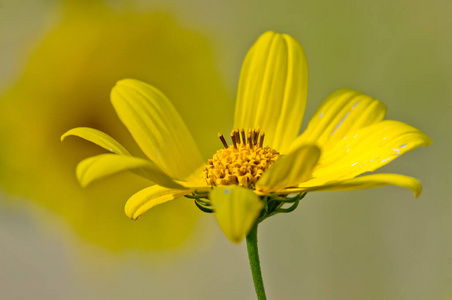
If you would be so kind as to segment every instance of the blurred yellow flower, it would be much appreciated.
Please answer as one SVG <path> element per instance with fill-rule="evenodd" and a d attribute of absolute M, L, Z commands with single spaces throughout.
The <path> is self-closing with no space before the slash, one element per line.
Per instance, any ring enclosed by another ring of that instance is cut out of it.
<path fill-rule="evenodd" d="M 430 144 L 432 140 L 421 131 L 402 122 L 383 120 L 386 110 L 385 106 L 379 101 L 356 91 L 345 89 L 334 92 L 325 100 L 311 119 L 306 130 L 298 136 L 306 103 L 308 74 L 306 58 L 302 48 L 290 35 L 266 32 L 255 43 L 246 56 L 240 77 L 231 146 L 220 133 L 219 137 L 225 149 L 220 150 L 205 164 L 193 138 L 184 122 L 173 105 L 163 93 L 154 87 L 137 80 L 126 79 L 118 82 L 111 92 L 111 101 L 118 115 L 148 159 L 134 157 L 114 139 L 99 131 L 89 128 L 75 128 L 64 134 L 62 138 L 71 135 L 82 137 L 112 152 L 84 159 L 77 167 L 78 178 L 83 186 L 95 180 L 125 170 L 131 170 L 149 180 L 151 185 L 132 196 L 127 202 L 125 209 L 127 215 L 134 220 L 151 208 L 184 195 L 194 198 L 200 210 L 215 212 L 217 220 L 224 233 L 231 241 L 238 243 L 246 236 L 260 215 L 261 219 L 276 212 L 288 212 L 282 207 L 284 203 L 297 203 L 307 191 L 352 190 L 378 187 L 392 184 L 411 189 L 419 196 L 421 184 L 415 178 L 394 174 L 378 174 L 356 177 L 364 173 L 373 171 L 385 165 L 407 151 Z M 288 194 L 299 194 L 289 198 Z"/>
<path fill-rule="evenodd" d="M 62 132 L 77 125 L 92 126 L 121 138 L 129 148 L 135 149 L 126 130 L 119 125 L 108 102 L 108 92 L 113 84 L 119 79 L 130 76 L 151 82 L 163 88 L 166 93 L 179 100 L 175 104 L 182 113 L 185 120 L 193 129 L 194 138 L 199 140 L 203 135 L 216 133 L 216 128 L 210 128 L 199 122 L 197 117 L 214 98 L 217 115 L 206 115 L 204 122 L 211 124 L 226 124 L 232 115 L 232 105 L 216 69 L 209 42 L 203 35 L 180 26 L 169 14 L 111 10 L 95 1 L 77 2 L 71 1 L 65 8 L 63 20 L 46 35 L 31 55 L 20 78 L 2 97 L 0 103 L 0 140 L 0 184 L 7 192 L 28 197 L 45 207 L 63 216 L 82 237 L 100 245 L 117 250 L 128 248 L 155 249 L 164 249 L 181 245 L 193 231 L 199 216 L 198 210 L 185 202 L 176 203 L 171 207 L 162 207 L 138 226 L 122 215 L 122 200 L 135 190 L 144 187 L 147 183 L 127 174 L 116 176 L 107 184 L 97 184 L 83 191 L 75 180 L 73 170 L 77 161 L 84 157 L 98 153 L 97 149 L 90 144 L 71 141 L 63 144 L 57 141 Z M 216 147 L 213 140 L 204 153 Z M 193 102 L 202 104 L 194 108 Z"/>

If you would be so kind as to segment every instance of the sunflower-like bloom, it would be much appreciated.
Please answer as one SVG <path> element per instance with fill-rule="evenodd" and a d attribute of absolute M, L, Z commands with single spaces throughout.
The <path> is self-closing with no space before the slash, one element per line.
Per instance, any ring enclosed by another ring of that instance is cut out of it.
<path fill-rule="evenodd" d="M 152 207 L 183 196 L 194 199 L 197 206 L 203 211 L 214 212 L 221 229 L 231 241 L 238 243 L 245 237 L 255 223 L 275 213 L 289 211 L 295 207 L 283 208 L 286 203 L 297 203 L 309 191 L 352 190 L 394 185 L 412 189 L 417 197 L 421 190 L 421 184 L 415 178 L 394 174 L 375 174 L 356 177 L 364 173 L 373 171 L 387 164 L 407 151 L 431 144 L 431 139 L 420 130 L 399 121 L 384 120 L 386 108 L 383 103 L 360 92 L 348 89 L 339 90 L 330 95 L 317 110 L 303 133 L 299 134 L 306 103 L 308 70 L 305 54 L 301 46 L 290 35 L 266 32 L 256 42 L 248 52 L 242 67 L 239 83 L 233 130 L 230 135 L 231 141 L 219 133 L 219 138 L 223 147 L 206 162 L 202 158 L 189 130 L 170 101 L 156 88 L 136 80 L 127 79 L 118 82 L 111 92 L 112 103 L 118 115 L 148 159 L 134 157 L 115 140 L 102 132 L 88 128 L 74 128 L 62 136 L 75 135 L 95 143 L 113 153 L 87 158 L 77 166 L 77 176 L 83 187 L 94 180 L 128 169 L 150 180 L 153 184 L 133 195 L 126 203 L 125 212 L 131 219 L 136 219 Z"/>

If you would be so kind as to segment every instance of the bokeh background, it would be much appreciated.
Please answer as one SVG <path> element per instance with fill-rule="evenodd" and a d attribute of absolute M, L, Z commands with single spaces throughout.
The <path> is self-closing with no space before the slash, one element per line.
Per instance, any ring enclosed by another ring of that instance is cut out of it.
<path fill-rule="evenodd" d="M 259 235 L 261 260 L 268 298 L 276 299 L 452 299 L 452 201 L 450 197 L 452 62 L 452 3 L 446 0 L 322 1 L 217 1 L 199 0 L 74 1 L 3 0 L 0 6 L 0 299 L 255 299 L 244 242 L 237 247 L 226 240 L 211 215 L 201 214 L 187 198 L 158 208 L 133 223 L 122 213 L 125 199 L 146 184 L 133 175 L 121 174 L 81 190 L 74 177 L 77 161 L 102 150 L 74 137 L 61 144 L 59 136 L 74 126 L 91 126 L 107 132 L 137 153 L 138 151 L 109 104 L 109 91 L 117 80 L 130 77 L 146 81 L 160 88 L 173 101 L 207 158 L 218 148 L 217 133 L 230 131 L 239 70 L 247 50 L 263 31 L 272 30 L 289 33 L 302 44 L 308 57 L 309 71 L 308 105 L 303 127 L 323 98 L 337 89 L 346 87 L 362 91 L 383 101 L 388 107 L 387 118 L 404 121 L 425 131 L 435 141 L 431 147 L 414 150 L 380 170 L 410 175 L 422 180 L 424 191 L 416 200 L 409 191 L 395 187 L 349 192 L 330 192 L 309 194 L 294 213 L 272 218 L 261 225 Z"/>

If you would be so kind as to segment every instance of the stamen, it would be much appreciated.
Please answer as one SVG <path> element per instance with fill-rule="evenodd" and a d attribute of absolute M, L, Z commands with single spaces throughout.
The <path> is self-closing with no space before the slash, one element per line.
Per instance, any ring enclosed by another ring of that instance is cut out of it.
<path fill-rule="evenodd" d="M 252 148 L 251 137 L 251 130 L 249 130 L 247 135 L 247 139 L 249 147 Z"/>
<path fill-rule="evenodd" d="M 231 135 L 231 138 L 234 148 L 237 149 L 237 143 L 235 139 L 234 131 L 232 131 L 230 137 Z"/>
<path fill-rule="evenodd" d="M 228 147 L 228 145 L 224 137 L 221 133 L 218 133 L 218 136 L 222 143 L 225 149 L 229 148 Z"/>
<path fill-rule="evenodd" d="M 250 144 L 254 146 L 255 144 L 255 133 L 254 128 L 251 133 L 251 143 Z"/>
<path fill-rule="evenodd" d="M 260 138 L 259 147 L 263 148 L 261 147 L 263 147 L 264 137 L 265 139 L 265 134 L 263 131 L 260 135 Z"/>
<path fill-rule="evenodd" d="M 253 142 L 256 146 L 257 144 L 260 130 L 259 127 L 256 131 L 255 129 L 255 135 L 254 142 Z"/>
<path fill-rule="evenodd" d="M 238 129 L 235 129 L 234 133 L 235 139 L 237 143 L 238 144 L 242 143 L 241 142 L 240 139 L 240 135 Z"/>
<path fill-rule="evenodd" d="M 246 145 L 246 137 L 244 129 L 242 127 L 241 132 L 242 140 L 244 145 Z"/>

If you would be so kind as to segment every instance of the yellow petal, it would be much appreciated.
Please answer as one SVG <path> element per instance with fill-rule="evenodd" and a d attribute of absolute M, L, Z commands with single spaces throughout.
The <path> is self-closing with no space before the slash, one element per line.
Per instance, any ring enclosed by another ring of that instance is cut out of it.
<path fill-rule="evenodd" d="M 246 236 L 251 229 L 260 213 L 262 206 L 262 202 L 256 194 L 252 190 L 236 186 L 228 186 L 226 187 L 216 188 L 209 194 L 214 208 L 217 221 L 225 236 L 234 243 L 240 243 Z"/>
<path fill-rule="evenodd" d="M 212 188 L 212 186 L 207 184 L 205 179 L 203 178 L 204 170 L 203 172 L 204 166 L 202 166 L 197 170 L 190 176 L 185 180 L 183 181 L 176 181 L 176 182 L 185 187 L 192 190 L 196 190 L 200 192 L 205 191 L 210 191 Z"/>
<path fill-rule="evenodd" d="M 288 35 L 269 31 L 261 35 L 249 51 L 244 61 L 240 76 L 234 124 L 235 128 L 259 128 L 265 132 L 267 143 L 282 153 L 286 153 L 299 132 L 306 104 L 308 76 L 306 57 L 304 51 L 298 42 Z"/>
<path fill-rule="evenodd" d="M 76 174 L 80 184 L 84 187 L 96 180 L 124 171 L 128 170 L 143 169 L 143 175 L 154 183 L 171 188 L 177 188 L 184 189 L 182 186 L 174 182 L 168 175 L 163 172 L 153 163 L 147 160 L 131 156 L 112 154 L 101 154 L 96 156 L 90 157 L 80 162 L 76 169 Z"/>
<path fill-rule="evenodd" d="M 146 155 L 163 171 L 173 178 L 183 180 L 199 168 L 203 164 L 203 160 L 191 135 L 182 119 L 170 101 L 158 89 L 137 80 L 127 79 L 119 81 L 112 91 L 111 98 L 114 107 L 118 115 L 121 120 L 129 130 L 137 143 Z"/>
<path fill-rule="evenodd" d="M 191 192 L 191 190 L 185 190 L 171 189 L 155 185 L 141 190 L 130 197 L 126 203 L 125 208 L 125 212 L 128 217 L 135 220 L 137 219 L 144 213 L 153 207 L 160 204 L 170 201 L 187 194 Z"/>
<path fill-rule="evenodd" d="M 298 186 L 299 183 L 309 180 L 312 176 L 312 172 L 318 161 L 321 153 L 320 149 L 314 145 L 303 145 L 286 156 L 280 157 L 263 175 L 256 184 L 256 189 L 260 192 L 266 193 L 292 186 Z"/>
<path fill-rule="evenodd" d="M 325 99 L 311 119 L 306 130 L 297 139 L 292 146 L 292 149 L 304 143 L 316 143 L 322 150 L 330 147 L 343 138 L 350 132 L 354 131 L 380 121 L 384 118 L 386 111 L 385 105 L 381 102 L 360 92 L 348 89 L 342 89 L 335 92 Z"/>
<path fill-rule="evenodd" d="M 389 163 L 406 152 L 421 146 L 427 146 L 432 143 L 431 139 L 423 132 L 413 127 L 402 122 L 386 120 L 361 129 L 346 136 L 333 147 L 324 151 L 318 165 L 315 169 L 313 174 L 315 178 L 309 182 L 313 185 L 318 185 L 322 182 L 350 179 L 368 171 L 373 171 Z"/>
<path fill-rule="evenodd" d="M 67 136 L 77 136 L 93 143 L 109 151 L 117 154 L 130 155 L 128 151 L 118 142 L 114 139 L 101 131 L 94 129 L 86 127 L 77 127 L 79 128 L 74 128 L 68 131 L 60 137 L 62 142 Z"/>
<path fill-rule="evenodd" d="M 388 185 L 395 185 L 410 189 L 414 192 L 416 197 L 420 195 L 422 188 L 421 183 L 416 179 L 412 177 L 396 174 L 373 174 L 342 181 L 319 186 L 309 187 L 303 188 L 302 184 L 298 192 L 301 191 L 342 191 L 351 190 L 366 189 L 380 187 Z"/>

